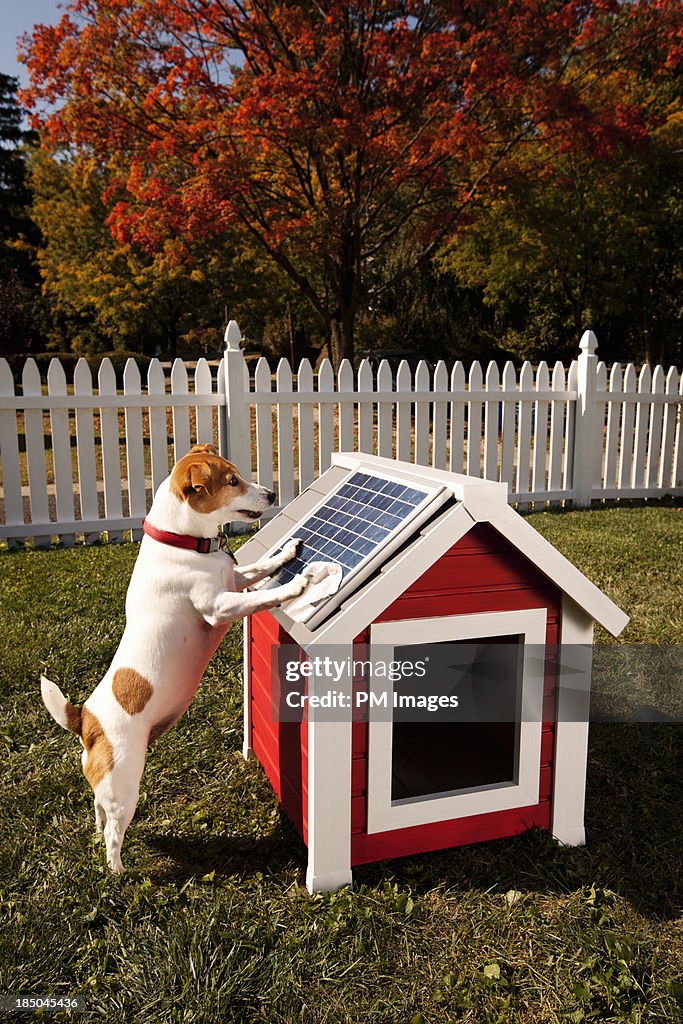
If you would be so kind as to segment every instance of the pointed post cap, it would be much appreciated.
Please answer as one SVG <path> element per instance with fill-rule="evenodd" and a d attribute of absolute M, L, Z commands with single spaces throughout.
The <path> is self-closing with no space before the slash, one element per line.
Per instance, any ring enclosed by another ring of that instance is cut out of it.
<path fill-rule="evenodd" d="M 224 338 L 226 349 L 228 351 L 241 351 L 240 344 L 242 340 L 242 334 L 240 328 L 235 320 L 230 320 L 226 328 Z"/>
<path fill-rule="evenodd" d="M 598 344 L 597 338 L 594 332 L 590 330 L 586 330 L 583 334 L 579 345 L 581 352 L 587 355 L 593 355 L 597 352 Z"/>

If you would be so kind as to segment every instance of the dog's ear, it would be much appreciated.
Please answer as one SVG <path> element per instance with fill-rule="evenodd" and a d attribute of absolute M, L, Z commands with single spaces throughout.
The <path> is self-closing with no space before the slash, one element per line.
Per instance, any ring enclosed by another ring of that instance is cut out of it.
<path fill-rule="evenodd" d="M 218 451 L 215 445 L 211 444 L 198 444 L 193 446 L 188 454 L 197 453 L 208 453 L 218 455 Z"/>
<path fill-rule="evenodd" d="M 210 466 L 203 462 L 199 462 L 189 465 L 187 476 L 187 481 L 184 488 L 186 494 L 193 492 L 197 493 L 206 492 L 211 492 L 211 488 L 212 474 Z"/>
<path fill-rule="evenodd" d="M 172 486 L 177 496 L 186 499 L 192 495 L 211 492 L 211 481 L 212 475 L 210 466 L 205 461 L 187 461 L 183 459 L 175 468 L 172 475 Z"/>

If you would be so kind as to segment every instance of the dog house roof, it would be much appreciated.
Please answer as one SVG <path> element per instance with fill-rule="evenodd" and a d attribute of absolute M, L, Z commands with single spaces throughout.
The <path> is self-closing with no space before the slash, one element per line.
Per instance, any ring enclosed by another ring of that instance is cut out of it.
<path fill-rule="evenodd" d="M 236 553 L 240 564 L 248 564 L 277 549 L 290 537 L 297 536 L 303 524 L 340 489 L 360 475 L 403 483 L 414 506 L 392 536 L 378 540 L 375 549 L 363 563 L 352 570 L 335 597 L 319 604 L 322 610 L 306 621 L 295 621 L 283 607 L 271 612 L 295 642 L 306 648 L 322 643 L 349 643 L 477 523 L 489 523 L 576 604 L 616 637 L 628 623 L 628 616 L 608 598 L 507 503 L 507 485 L 486 480 L 361 453 L 339 453 L 332 456 L 332 466 L 256 534 Z"/>

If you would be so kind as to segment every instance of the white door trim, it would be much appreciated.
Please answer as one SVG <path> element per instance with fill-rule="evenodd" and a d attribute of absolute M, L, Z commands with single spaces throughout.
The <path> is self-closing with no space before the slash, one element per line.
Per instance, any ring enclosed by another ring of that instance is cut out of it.
<path fill-rule="evenodd" d="M 383 721 L 370 702 L 368 741 L 368 834 L 537 804 L 539 797 L 540 759 L 545 644 L 547 612 L 542 608 L 448 616 L 439 618 L 402 620 L 373 624 L 370 632 L 371 660 L 373 647 L 392 648 L 410 646 L 410 636 L 417 636 L 416 648 L 425 644 L 508 635 L 520 635 L 524 646 L 520 703 L 524 710 L 520 721 L 517 780 L 509 783 L 483 786 L 446 794 L 392 802 L 392 721 Z M 375 679 L 369 684 L 377 696 L 387 680 Z"/>

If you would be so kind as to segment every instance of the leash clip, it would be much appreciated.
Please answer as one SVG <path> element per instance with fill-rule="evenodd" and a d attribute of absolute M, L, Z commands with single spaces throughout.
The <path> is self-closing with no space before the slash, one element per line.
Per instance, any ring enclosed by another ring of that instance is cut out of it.
<path fill-rule="evenodd" d="M 221 526 L 218 533 L 218 549 L 228 555 L 236 565 L 236 558 L 229 546 L 229 539 L 228 535 Z"/>

